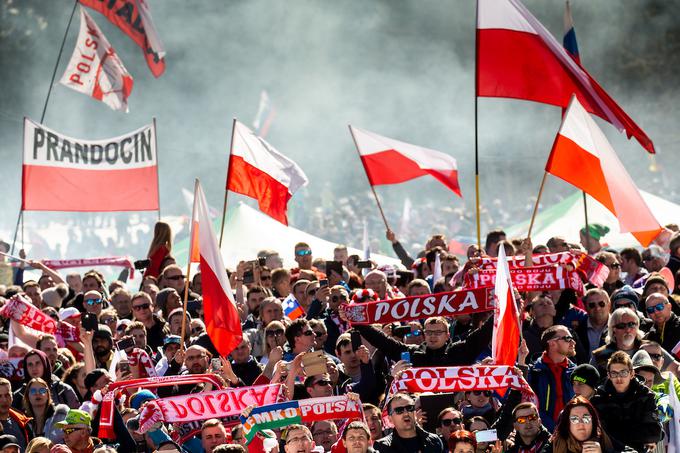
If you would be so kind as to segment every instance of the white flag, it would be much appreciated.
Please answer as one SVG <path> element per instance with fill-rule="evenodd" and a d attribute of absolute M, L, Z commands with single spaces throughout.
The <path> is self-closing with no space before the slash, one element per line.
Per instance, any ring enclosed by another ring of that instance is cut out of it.
<path fill-rule="evenodd" d="M 91 17 L 90 17 L 81 6 L 81 25 L 77 43 L 66 70 L 60 81 L 61 84 L 92 97 L 103 102 L 115 110 L 128 111 L 127 99 L 133 89 L 133 79 L 124 66 L 113 48 Z"/>

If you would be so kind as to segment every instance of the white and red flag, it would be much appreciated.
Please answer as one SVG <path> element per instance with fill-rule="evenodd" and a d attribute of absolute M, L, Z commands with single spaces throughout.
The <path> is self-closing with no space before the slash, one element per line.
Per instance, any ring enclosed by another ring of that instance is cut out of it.
<path fill-rule="evenodd" d="M 498 97 L 522 99 L 564 107 L 568 105 L 573 92 L 587 111 L 603 118 L 629 137 L 634 136 L 648 152 L 655 153 L 653 142 L 645 133 L 585 70 L 569 54 L 549 32 L 528 10 L 519 0 L 478 0 L 477 35 L 477 95 L 481 97 Z"/>
<path fill-rule="evenodd" d="M 498 256 L 494 293 L 495 297 L 494 322 L 494 328 L 492 340 L 492 355 L 495 365 L 515 366 L 519 348 L 520 338 L 520 329 L 518 309 L 515 302 L 511 278 L 504 248 L 500 245 Z"/>
<path fill-rule="evenodd" d="M 226 189 L 258 200 L 260 210 L 283 224 L 287 225 L 287 204 L 289 200 L 296 191 L 308 183 L 308 179 L 302 170 L 296 163 L 280 153 L 267 142 L 255 134 L 243 124 L 235 120 L 234 124 L 232 148 L 229 164 Z"/>
<path fill-rule="evenodd" d="M 190 250 L 189 255 L 191 262 L 200 263 L 202 282 L 203 307 L 206 330 L 213 344 L 222 357 L 226 357 L 242 341 L 242 332 L 239 315 L 233 298 L 232 291 L 215 234 L 213 230 L 207 203 L 199 181 L 197 179 L 195 185 Z"/>
<path fill-rule="evenodd" d="M 371 185 L 384 185 L 401 183 L 409 180 L 428 175 L 432 176 L 458 195 L 462 197 L 458 181 L 458 174 L 456 160 L 449 155 L 442 152 L 388 138 L 350 125 L 350 130 Z"/>
<path fill-rule="evenodd" d="M 87 140 L 67 137 L 25 117 L 24 126 L 22 193 L 22 209 L 30 211 L 75 211 L 86 212 L 159 210 L 157 155 L 155 122 L 130 133 L 117 137 L 101 140 Z"/>
<path fill-rule="evenodd" d="M 166 53 L 155 29 L 146 0 L 79 0 L 81 4 L 90 8 L 104 15 L 109 21 L 115 25 L 139 46 L 143 52 L 148 66 L 154 76 L 159 78 L 165 70 L 165 62 L 164 58 Z"/>
<path fill-rule="evenodd" d="M 115 51 L 94 21 L 81 6 L 80 10 L 81 22 L 77 43 L 68 65 L 61 79 L 60 83 L 79 92 L 83 93 L 105 103 L 114 110 L 128 111 L 127 100 L 133 88 L 133 79 L 126 69 Z"/>
<path fill-rule="evenodd" d="M 617 217 L 622 232 L 630 232 L 645 247 L 655 239 L 663 229 L 641 196 L 636 186 L 603 133 L 590 115 L 574 96 L 564 117 L 546 166 L 546 171 L 564 180 L 592 196 Z"/>

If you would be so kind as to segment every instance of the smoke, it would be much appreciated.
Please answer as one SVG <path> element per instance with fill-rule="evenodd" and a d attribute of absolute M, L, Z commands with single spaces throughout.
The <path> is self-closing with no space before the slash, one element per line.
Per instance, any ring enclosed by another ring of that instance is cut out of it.
<path fill-rule="evenodd" d="M 46 126 L 74 137 L 105 138 L 132 131 L 157 117 L 162 215 L 189 214 L 180 192 L 201 177 L 210 204 L 221 207 L 232 117 L 249 124 L 256 113 L 260 91 L 266 88 L 278 113 L 266 138 L 283 153 L 299 163 L 310 179 L 310 185 L 292 198 L 291 224 L 333 240 L 356 245 L 361 241 L 361 218 L 367 217 L 376 250 L 389 248 L 383 240 L 384 228 L 347 128 L 348 123 L 394 138 L 447 152 L 457 158 L 464 201 L 430 178 L 377 188 L 392 229 L 399 225 L 404 197 L 411 197 L 415 227 L 405 242 L 423 244 L 427 235 L 436 230 L 466 238 L 474 237 L 474 59 L 475 1 L 450 0 L 363 0 L 278 2 L 272 0 L 193 2 L 174 0 L 149 0 L 155 24 L 168 52 L 166 74 L 155 80 L 147 69 L 140 49 L 96 12 L 91 14 L 136 80 L 127 116 L 58 84 L 54 86 L 45 121 Z M 677 130 L 680 29 L 673 17 L 680 0 L 659 1 L 597 2 L 573 0 L 572 8 L 582 63 L 654 141 L 660 153 L 656 162 L 662 171 L 650 173 L 647 152 L 605 123 L 600 123 L 639 187 L 672 199 L 678 199 L 678 188 L 673 175 L 679 164 L 672 157 L 680 142 Z M 5 196 L 0 199 L 0 237 L 12 234 L 20 203 L 21 125 L 23 115 L 38 121 L 72 1 L 0 0 L 0 50 L 3 87 L 0 93 L 0 130 L 2 134 L 0 176 L 4 180 Z M 483 230 L 527 220 L 560 119 L 560 109 L 528 102 L 489 98 L 479 100 L 479 153 L 481 201 L 485 211 Z M 564 2 L 556 0 L 526 0 L 526 7 L 560 40 Z M 30 213 L 26 214 L 27 223 L 44 224 L 54 218 L 84 222 L 93 214 Z M 549 177 L 542 202 L 545 207 L 573 191 L 567 185 Z M 68 36 L 57 76 L 57 81 L 72 51 L 78 30 L 77 15 Z M 102 254 L 83 241 L 80 249 L 68 251 L 72 256 Z M 144 253 L 150 234 L 141 232 L 136 253 Z M 128 214 L 106 215 L 101 222 L 126 221 Z M 138 214 L 143 222 L 154 222 L 154 214 Z M 230 194 L 230 204 L 244 199 Z"/>

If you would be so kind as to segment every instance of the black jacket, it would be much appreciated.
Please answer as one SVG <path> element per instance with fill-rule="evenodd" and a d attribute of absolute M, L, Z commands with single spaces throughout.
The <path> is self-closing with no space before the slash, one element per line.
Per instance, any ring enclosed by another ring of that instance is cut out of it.
<path fill-rule="evenodd" d="M 394 431 L 386 436 L 374 442 L 373 448 L 380 453 L 444 453 L 444 448 L 441 439 L 435 434 L 430 433 L 417 426 L 416 427 L 416 436 L 420 442 L 421 448 L 418 452 L 407 451 L 400 437 Z"/>
<path fill-rule="evenodd" d="M 661 333 L 656 325 L 653 325 L 644 338 L 647 340 L 654 341 L 660 344 L 665 350 L 670 352 L 680 341 L 680 317 L 671 312 L 670 318 L 665 324 L 663 330 L 663 339 Z"/>
<path fill-rule="evenodd" d="M 471 365 L 475 360 L 488 346 L 492 338 L 493 328 L 493 317 L 490 317 L 481 327 L 471 332 L 466 339 L 453 343 L 449 342 L 443 347 L 435 350 L 427 348 L 425 344 L 417 345 L 409 345 L 388 336 L 380 330 L 372 326 L 354 326 L 366 340 L 374 346 L 385 353 L 388 358 L 394 361 L 400 361 L 402 352 L 409 352 L 411 356 L 411 362 L 414 367 L 437 366 L 452 366 Z"/>
<path fill-rule="evenodd" d="M 605 384 L 596 389 L 595 395 L 591 398 L 591 402 L 598 412 L 604 429 L 614 439 L 638 451 L 644 451 L 644 444 L 657 442 L 661 439 L 662 429 L 657 412 L 654 394 L 634 377 L 630 383 L 628 390 L 624 393 L 617 393 L 610 379 L 605 380 Z"/>
<path fill-rule="evenodd" d="M 534 440 L 529 444 L 525 444 L 520 436 L 515 432 L 515 443 L 511 448 L 504 450 L 504 453 L 517 453 L 521 451 L 526 451 L 531 449 L 536 448 L 536 451 L 542 451 L 542 449 L 546 449 L 550 443 L 550 439 L 551 433 L 542 425 L 538 434 Z"/>

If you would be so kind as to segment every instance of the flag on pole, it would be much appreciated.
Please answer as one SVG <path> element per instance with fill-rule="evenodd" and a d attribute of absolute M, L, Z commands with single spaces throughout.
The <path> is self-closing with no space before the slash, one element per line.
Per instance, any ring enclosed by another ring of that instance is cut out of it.
<path fill-rule="evenodd" d="M 492 340 L 492 355 L 495 365 L 501 365 L 514 366 L 517 358 L 520 340 L 520 334 L 519 315 L 515 301 L 509 269 L 504 247 L 500 245 L 498 254 L 495 285 L 495 291 L 494 328 Z"/>
<path fill-rule="evenodd" d="M 680 400 L 676 391 L 675 382 L 676 377 L 673 374 L 673 372 L 668 372 L 669 376 L 668 390 L 669 394 L 669 405 L 673 412 L 673 415 L 668 425 L 668 430 L 669 436 L 667 450 L 668 453 L 680 453 Z"/>
<path fill-rule="evenodd" d="M 203 306 L 206 331 L 215 347 L 222 356 L 226 357 L 242 340 L 242 332 L 239 315 L 233 297 L 232 292 L 209 215 L 207 203 L 199 181 L 197 179 L 195 184 L 190 251 L 189 256 L 192 262 L 200 263 L 202 282 Z"/>
<path fill-rule="evenodd" d="M 618 218 L 621 232 L 631 232 L 645 248 L 663 231 L 660 225 L 643 199 L 634 183 L 604 135 L 590 115 L 574 96 L 568 108 L 552 148 L 546 167 L 546 171 L 560 178 L 585 192 L 598 201 Z"/>
<path fill-rule="evenodd" d="M 76 91 L 83 93 L 103 102 L 114 110 L 128 111 L 127 100 L 133 88 L 133 79 L 126 69 L 115 51 L 94 21 L 81 6 L 80 11 L 80 29 L 76 46 L 66 69 L 61 79 L 60 83 Z"/>
<path fill-rule="evenodd" d="M 625 132 L 629 139 L 632 135 L 650 154 L 655 152 L 653 143 L 645 133 L 585 70 L 576 62 L 548 31 L 526 8 L 519 0 L 478 0 L 477 47 L 477 95 L 481 97 L 498 97 L 522 99 L 564 107 L 569 104 L 573 92 L 587 111 L 599 116 L 613 125 L 621 132 Z"/>
<path fill-rule="evenodd" d="M 580 57 L 576 37 L 570 5 L 570 0 L 565 0 L 565 8 L 563 20 L 565 33 L 563 39 L 563 46 L 572 58 L 580 65 Z"/>
<path fill-rule="evenodd" d="M 423 176 L 430 175 L 438 180 L 457 195 L 462 197 L 458 181 L 457 161 L 449 155 L 442 152 L 388 138 L 350 125 L 350 129 L 367 175 L 371 185 L 383 185 L 400 183 Z"/>
<path fill-rule="evenodd" d="M 256 135 L 239 121 L 234 121 L 233 141 L 227 179 L 227 190 L 242 194 L 258 200 L 260 210 L 283 224 L 287 225 L 287 203 L 294 193 L 300 188 L 308 183 L 308 179 L 300 167 L 294 162 L 280 153 L 267 142 Z"/>
<path fill-rule="evenodd" d="M 267 91 L 261 90 L 260 99 L 257 113 L 255 118 L 253 121 L 253 127 L 256 134 L 264 139 L 267 135 L 270 127 L 276 113 Z"/>
<path fill-rule="evenodd" d="M 164 50 L 154 26 L 146 0 L 136 0 L 132 1 L 124 0 L 79 0 L 81 4 L 90 8 L 102 14 L 138 45 L 142 49 L 148 66 L 154 76 L 159 78 L 165 70 Z"/>

